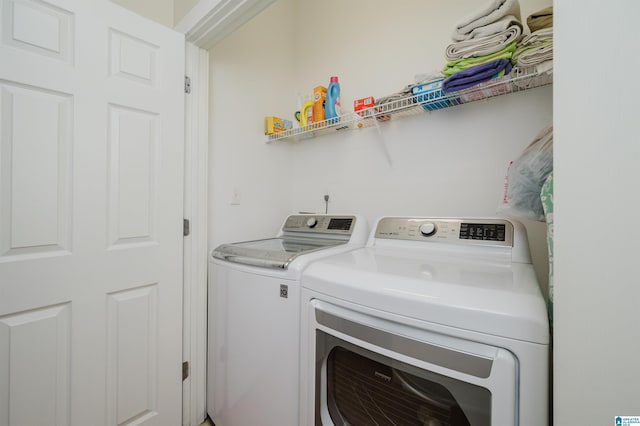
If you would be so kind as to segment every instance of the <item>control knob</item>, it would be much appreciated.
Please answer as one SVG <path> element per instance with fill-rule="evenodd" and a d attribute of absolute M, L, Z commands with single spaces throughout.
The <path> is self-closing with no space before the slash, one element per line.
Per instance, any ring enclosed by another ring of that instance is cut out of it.
<path fill-rule="evenodd" d="M 435 224 L 431 222 L 427 222 L 420 225 L 419 229 L 422 235 L 427 237 L 435 234 L 437 229 Z"/>
<path fill-rule="evenodd" d="M 309 217 L 311 218 L 307 219 L 306 224 L 309 228 L 313 228 L 317 225 L 318 221 L 315 217 Z"/>

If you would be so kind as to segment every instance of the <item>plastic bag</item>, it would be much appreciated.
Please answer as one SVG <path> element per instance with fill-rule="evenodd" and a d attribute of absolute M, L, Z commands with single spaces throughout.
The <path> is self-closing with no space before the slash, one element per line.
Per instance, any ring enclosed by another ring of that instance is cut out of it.
<path fill-rule="evenodd" d="M 502 205 L 498 209 L 498 214 L 540 221 L 545 221 L 543 205 L 540 196 L 542 186 L 549 175 L 553 170 L 553 126 L 550 125 L 539 132 L 532 143 L 526 147 L 520 156 L 510 164 L 507 174 L 505 185 L 505 192 Z"/>

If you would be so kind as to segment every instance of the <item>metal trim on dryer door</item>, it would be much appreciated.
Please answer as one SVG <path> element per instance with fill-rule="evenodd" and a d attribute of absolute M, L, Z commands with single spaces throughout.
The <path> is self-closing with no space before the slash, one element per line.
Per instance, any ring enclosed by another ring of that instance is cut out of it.
<path fill-rule="evenodd" d="M 434 364 L 463 373 L 482 378 L 489 377 L 494 359 L 487 357 L 468 353 L 426 342 L 419 341 L 378 329 L 343 318 L 323 310 L 321 306 L 315 306 L 315 313 L 317 323 L 342 333 L 383 348 L 417 359 Z"/>
<path fill-rule="evenodd" d="M 331 369 L 328 360 L 334 348 L 345 349 L 380 364 L 392 367 L 393 375 L 409 393 L 422 394 L 419 390 L 412 388 L 402 376 L 411 373 L 428 381 L 437 387 L 444 388 L 458 403 L 458 409 L 465 413 L 472 426 L 498 426 L 517 424 L 517 382 L 518 362 L 512 353 L 504 349 L 429 330 L 429 324 L 424 322 L 418 327 L 406 318 L 341 301 L 340 306 L 313 298 L 308 304 L 307 317 L 302 320 L 307 326 L 309 353 L 314 359 L 307 366 L 315 370 L 306 372 L 314 381 L 314 402 L 307 406 L 315 407 L 314 421 L 316 425 L 333 426 L 360 425 L 341 418 L 341 414 L 337 414 L 335 397 L 329 394 L 329 373 Z M 374 379 L 391 380 L 391 374 L 376 372 Z M 482 401 L 484 407 L 474 407 L 474 400 Z M 399 397 L 397 404 L 406 402 Z M 478 412 L 487 409 L 488 414 Z"/>

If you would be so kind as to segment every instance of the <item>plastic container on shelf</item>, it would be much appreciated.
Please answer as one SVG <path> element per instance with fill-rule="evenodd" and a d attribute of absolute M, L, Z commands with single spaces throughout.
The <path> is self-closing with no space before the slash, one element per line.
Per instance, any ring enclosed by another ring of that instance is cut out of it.
<path fill-rule="evenodd" d="M 318 123 L 325 120 L 325 106 L 324 106 L 326 99 L 327 88 L 323 86 L 316 86 L 314 89 L 314 95 L 313 99 L 314 103 L 313 108 L 313 122 Z"/>
<path fill-rule="evenodd" d="M 553 83 L 553 72 L 532 70 L 519 72 L 512 71 L 509 75 L 493 79 L 479 84 L 475 87 L 465 89 L 448 95 L 443 93 L 439 82 L 433 80 L 410 86 L 408 93 L 402 92 L 402 97 L 398 98 L 395 94 L 388 97 L 395 99 L 382 104 L 376 105 L 373 99 L 364 98 L 354 101 L 354 113 L 344 111 L 345 115 L 332 119 L 327 118 L 322 122 L 309 125 L 309 121 L 298 128 L 278 132 L 268 135 L 267 143 L 283 140 L 298 140 L 311 138 L 348 129 L 356 129 L 375 125 L 379 121 L 389 120 L 392 116 L 401 117 L 412 115 L 422 110 L 431 111 L 511 93 L 548 85 Z M 300 110 L 295 113 L 296 120 L 300 121 Z M 298 95 L 298 108 L 302 109 L 301 99 Z M 374 104 L 371 108 L 365 109 L 369 104 Z M 307 104 L 306 113 L 310 112 Z M 335 90 L 331 92 L 335 95 Z"/>
<path fill-rule="evenodd" d="M 328 120 L 338 118 L 341 112 L 340 109 L 340 86 L 337 75 L 330 78 L 330 83 L 327 89 L 327 92 L 325 106 L 325 119 Z"/>
<path fill-rule="evenodd" d="M 304 127 L 310 125 L 313 121 L 313 107 L 314 103 L 312 99 L 307 99 L 303 104 L 300 111 L 296 113 L 296 117 L 299 121 L 300 127 Z"/>
<path fill-rule="evenodd" d="M 428 82 L 416 85 L 412 87 L 412 92 L 415 97 L 417 102 L 420 103 L 425 110 L 430 111 L 442 108 L 449 106 L 449 101 L 441 88 L 442 86 L 443 78 L 439 78 Z"/>
<path fill-rule="evenodd" d="M 265 133 L 267 135 L 275 134 L 275 133 L 287 131 L 292 129 L 293 125 L 291 121 L 274 116 L 266 116 L 264 121 Z"/>

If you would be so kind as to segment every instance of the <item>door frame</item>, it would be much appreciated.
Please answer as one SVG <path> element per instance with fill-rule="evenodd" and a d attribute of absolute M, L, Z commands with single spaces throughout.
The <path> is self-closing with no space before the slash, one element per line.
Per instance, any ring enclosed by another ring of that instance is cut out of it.
<path fill-rule="evenodd" d="M 190 233 L 184 240 L 184 268 L 183 361 L 189 363 L 189 376 L 183 383 L 183 426 L 199 426 L 206 419 L 207 343 L 207 278 L 208 256 L 208 204 L 209 84 L 209 49 L 261 12 L 276 0 L 200 0 L 173 29 L 185 35 L 186 42 L 185 57 L 185 72 L 190 81 L 190 93 L 185 95 L 185 167 L 184 218 L 189 220 Z"/>
<path fill-rule="evenodd" d="M 208 52 L 188 42 L 185 51 L 185 74 L 190 78 L 191 93 L 185 93 L 185 171 L 184 218 L 189 221 L 188 232 L 184 239 L 183 274 L 183 362 L 188 362 L 188 376 L 183 382 L 183 425 L 194 426 L 200 425 L 206 416 L 207 300 L 208 219 L 207 215 L 208 185 Z"/>

